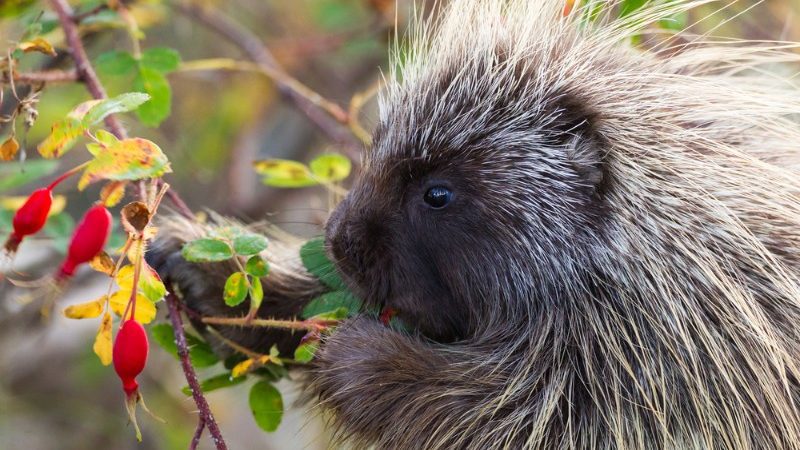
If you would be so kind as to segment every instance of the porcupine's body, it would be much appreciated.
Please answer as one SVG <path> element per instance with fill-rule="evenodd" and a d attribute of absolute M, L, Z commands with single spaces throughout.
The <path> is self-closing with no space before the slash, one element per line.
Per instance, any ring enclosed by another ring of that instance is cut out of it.
<path fill-rule="evenodd" d="M 349 320 L 323 343 L 306 386 L 331 413 L 342 437 L 353 445 L 381 448 L 636 448 L 800 449 L 800 130 L 791 116 L 800 113 L 800 93 L 786 80 L 750 69 L 799 59 L 776 45 L 731 43 L 685 45 L 680 51 L 635 51 L 622 43 L 645 24 L 689 5 L 651 6 L 632 16 L 600 26 L 584 26 L 578 11 L 563 18 L 561 1 L 456 1 L 435 26 L 419 28 L 410 56 L 382 99 L 381 119 L 359 180 L 331 218 L 327 231 L 331 254 L 352 288 L 368 302 L 393 308 L 417 333 L 397 332 L 366 316 Z M 288 268 L 264 284 L 275 291 L 262 308 L 263 314 L 292 316 L 319 288 L 298 269 Z M 209 268 L 177 263 L 161 271 L 206 313 L 221 312 L 218 288 L 199 275 Z"/>

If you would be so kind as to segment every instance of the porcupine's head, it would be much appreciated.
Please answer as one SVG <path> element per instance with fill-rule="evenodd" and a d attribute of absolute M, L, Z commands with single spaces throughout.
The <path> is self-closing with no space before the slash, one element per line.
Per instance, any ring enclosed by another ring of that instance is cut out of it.
<path fill-rule="evenodd" d="M 797 251 L 791 248 L 775 260 L 769 243 L 798 244 L 798 202 L 790 192 L 798 187 L 796 173 L 769 163 L 797 164 L 797 126 L 786 117 L 798 112 L 797 91 L 784 82 L 730 69 L 788 58 L 774 49 L 711 48 L 705 44 L 687 45 L 675 54 L 664 46 L 644 53 L 626 44 L 645 25 L 689 6 L 677 3 L 647 7 L 621 21 L 607 20 L 588 26 L 580 9 L 563 16 L 563 1 L 461 1 L 411 34 L 411 46 L 396 54 L 399 73 L 393 73 L 381 102 L 381 119 L 359 180 L 328 223 L 328 242 L 339 269 L 361 297 L 398 310 L 402 319 L 435 340 L 455 340 L 509 321 L 509 317 L 532 317 L 558 307 L 577 320 L 588 306 L 570 304 L 575 299 L 613 297 L 614 301 L 676 298 L 702 310 L 698 298 L 724 290 L 742 302 L 756 294 L 785 299 L 797 294 L 796 275 Z M 766 207 L 776 216 L 769 228 L 758 220 Z M 653 310 L 660 316 L 676 306 L 660 305 Z"/>
<path fill-rule="evenodd" d="M 442 397 L 487 399 L 470 409 L 478 416 L 469 426 L 481 442 L 541 444 L 543 448 L 797 448 L 800 441 L 800 186 L 800 91 L 790 77 L 798 61 L 796 45 L 715 40 L 686 34 L 635 49 L 628 43 L 648 25 L 705 2 L 652 2 L 619 20 L 614 13 L 591 22 L 591 6 L 566 13 L 561 0 L 470 0 L 452 2 L 435 21 L 423 22 L 411 35 L 411 44 L 395 54 L 399 72 L 391 74 L 381 105 L 381 118 L 359 180 L 331 218 L 327 231 L 332 257 L 354 290 L 366 300 L 397 309 L 402 320 L 442 344 L 442 351 L 474 362 L 446 368 L 455 374 L 484 373 L 477 388 L 468 391 L 443 382 Z M 485 417 L 495 418 L 491 427 L 479 428 Z"/>

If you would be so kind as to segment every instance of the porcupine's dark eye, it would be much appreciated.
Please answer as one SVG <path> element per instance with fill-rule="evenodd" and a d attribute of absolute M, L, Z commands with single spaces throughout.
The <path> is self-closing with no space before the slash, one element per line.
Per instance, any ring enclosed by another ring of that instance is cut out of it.
<path fill-rule="evenodd" d="M 443 208 L 451 202 L 453 195 L 451 190 L 443 186 L 433 186 L 425 193 L 424 198 L 425 203 L 432 208 L 437 209 Z"/>

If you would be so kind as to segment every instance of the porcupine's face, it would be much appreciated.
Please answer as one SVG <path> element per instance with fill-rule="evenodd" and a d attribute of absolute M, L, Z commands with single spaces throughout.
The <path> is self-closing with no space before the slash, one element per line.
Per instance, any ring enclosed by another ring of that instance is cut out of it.
<path fill-rule="evenodd" d="M 548 101 L 529 97 L 523 86 L 515 93 L 496 93 L 496 87 L 475 88 L 459 95 L 445 76 L 423 92 L 412 92 L 389 107 L 375 135 L 373 147 L 364 164 L 362 175 L 328 222 L 327 243 L 337 267 L 358 296 L 377 307 L 392 307 L 404 322 L 438 341 L 451 341 L 467 337 L 492 314 L 519 314 L 521 301 L 528 306 L 546 296 L 555 265 L 564 263 L 573 247 L 579 245 L 602 209 L 603 166 L 599 141 L 593 135 L 591 119 L 567 94 Z"/>

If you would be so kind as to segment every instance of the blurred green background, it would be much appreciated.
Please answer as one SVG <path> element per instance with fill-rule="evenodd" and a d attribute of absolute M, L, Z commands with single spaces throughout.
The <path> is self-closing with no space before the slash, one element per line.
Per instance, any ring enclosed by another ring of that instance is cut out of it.
<path fill-rule="evenodd" d="M 264 186 L 250 164 L 256 159 L 283 158 L 305 161 L 328 151 L 340 152 L 358 160 L 359 145 L 341 146 L 308 120 L 295 104 L 283 98 L 273 82 L 259 73 L 225 70 L 178 70 L 167 74 L 172 91 L 170 116 L 156 128 L 146 127 L 131 114 L 120 117 L 132 136 L 146 137 L 158 143 L 171 160 L 174 172 L 165 178 L 195 211 L 209 209 L 246 220 L 267 220 L 298 236 L 319 234 L 332 201 L 322 187 L 284 190 Z M 38 318 L 20 317 L 13 286 L 3 281 L 0 293 L 0 449 L 178 449 L 188 447 L 196 422 L 194 403 L 180 392 L 185 382 L 176 360 L 153 345 L 150 361 L 139 383 L 150 408 L 169 422 L 165 426 L 140 413 L 144 441 L 138 445 L 127 421 L 118 380 L 110 368 L 102 367 L 90 349 L 97 321 L 71 321 L 58 315 L 44 326 Z M 346 109 L 354 95 L 366 94 L 366 103 L 358 115 L 361 125 L 369 131 L 376 119 L 373 93 L 387 64 L 387 52 L 396 28 L 405 29 L 411 0 L 354 0 L 223 0 L 198 2 L 225 14 L 260 39 L 281 66 L 295 78 Z M 265 434 L 255 424 L 247 408 L 247 386 L 240 385 L 207 396 L 231 448 L 317 449 L 330 447 L 320 419 L 301 407 L 290 407 L 277 433 Z M 168 47 L 178 50 L 184 63 L 209 58 L 249 59 L 247 54 L 168 1 L 125 1 L 144 34 L 141 48 Z M 693 32 L 748 39 L 800 41 L 800 3 L 794 0 L 769 0 L 759 4 L 749 0 L 735 3 L 706 18 L 725 4 L 709 4 L 691 12 L 686 19 Z M 51 125 L 77 104 L 90 98 L 83 84 L 49 84 L 36 107 L 40 117 L 26 135 L 20 123 L 16 131 L 31 160 L 37 159 L 35 145 L 47 135 Z M 102 12 L 83 22 L 82 35 L 91 59 L 112 50 L 130 50 L 130 39 L 119 17 Z M 43 24 L 56 18 L 45 1 L 0 0 L 0 38 L 11 49 L 27 24 L 43 11 Z M 46 237 L 24 244 L 14 269 L 31 276 L 48 272 L 58 257 Z M 64 50 L 63 34 L 57 29 L 44 35 L 54 46 L 60 57 L 25 54 L 20 71 L 67 68 L 73 63 Z M 105 292 L 105 279 L 87 270 L 80 273 L 58 304 L 63 305 L 95 298 Z M 66 219 L 78 216 L 97 196 L 99 185 L 79 194 L 72 183 L 56 191 L 67 197 Z M 131 79 L 100 73 L 110 95 L 131 91 Z M 81 145 L 60 161 L 59 171 L 78 165 L 87 158 Z M 17 106 L 6 82 L 0 112 L 7 115 Z M 94 11 L 102 2 L 92 0 L 71 2 L 78 12 Z M 42 181 L 0 192 L 0 196 L 25 195 Z M 0 178 L 20 168 L 18 162 L 0 163 Z M 7 234 L 10 212 L 0 213 L 0 240 Z M 288 406 L 297 393 L 290 383 L 281 384 Z M 0 141 L 11 132 L 8 124 L 0 125 Z M 206 434 L 199 448 L 211 448 Z M 27 88 L 17 85 L 20 95 Z"/>

